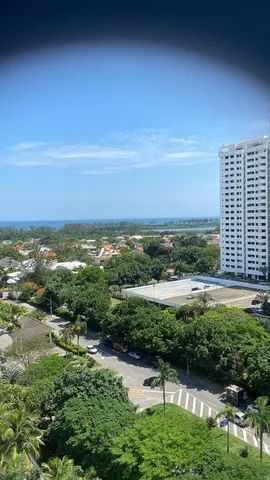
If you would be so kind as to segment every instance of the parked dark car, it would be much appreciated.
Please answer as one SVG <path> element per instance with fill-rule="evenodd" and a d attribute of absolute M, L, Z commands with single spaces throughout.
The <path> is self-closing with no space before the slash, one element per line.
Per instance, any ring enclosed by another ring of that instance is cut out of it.
<path fill-rule="evenodd" d="M 113 339 L 112 341 L 111 336 L 107 335 L 102 337 L 102 342 L 104 345 L 112 348 L 113 346 Z"/>
<path fill-rule="evenodd" d="M 252 300 L 251 304 L 254 305 L 258 305 L 262 303 L 260 300 L 255 298 L 255 299 Z"/>
<path fill-rule="evenodd" d="M 146 361 L 147 365 L 155 369 L 158 368 L 158 363 L 160 359 L 160 357 L 156 356 L 154 357 L 149 357 Z"/>
<path fill-rule="evenodd" d="M 147 378 L 146 378 L 143 383 L 143 386 L 152 386 L 152 385 L 154 381 L 157 377 L 155 376 Z"/>

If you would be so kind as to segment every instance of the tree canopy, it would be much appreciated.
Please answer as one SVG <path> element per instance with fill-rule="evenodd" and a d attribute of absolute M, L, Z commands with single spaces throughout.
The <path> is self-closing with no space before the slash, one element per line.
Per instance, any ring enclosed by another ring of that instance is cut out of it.
<path fill-rule="evenodd" d="M 65 370 L 56 377 L 54 381 L 54 388 L 50 393 L 47 400 L 46 408 L 49 414 L 53 415 L 60 410 L 66 401 L 71 398 L 82 398 L 86 400 L 90 398 L 102 396 L 106 399 L 106 398 L 119 401 L 128 401 L 127 389 L 123 386 L 121 378 L 117 378 L 109 370 L 102 370 L 92 371 L 86 368 L 77 367 L 70 371 Z"/>

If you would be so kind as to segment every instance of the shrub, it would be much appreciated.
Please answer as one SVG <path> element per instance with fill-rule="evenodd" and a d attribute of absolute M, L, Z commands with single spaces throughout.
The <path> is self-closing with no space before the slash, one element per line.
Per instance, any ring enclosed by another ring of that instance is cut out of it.
<path fill-rule="evenodd" d="M 85 348 L 81 346 L 78 347 L 78 346 L 71 342 L 64 342 L 57 334 L 53 333 L 52 333 L 52 338 L 55 344 L 61 348 L 65 349 L 64 350 L 76 355 L 85 355 L 87 351 L 86 348 Z"/>
<path fill-rule="evenodd" d="M 37 360 L 26 368 L 22 374 L 20 380 L 20 384 L 25 385 L 31 385 L 39 380 L 48 379 L 48 378 L 52 379 L 66 368 L 70 364 L 69 360 L 62 356 L 55 354 L 52 355 L 42 356 Z"/>
<path fill-rule="evenodd" d="M 247 458 L 250 454 L 249 448 L 246 446 L 245 446 L 239 450 L 239 455 L 243 458 Z"/>
<path fill-rule="evenodd" d="M 72 320 L 73 318 L 73 317 L 72 313 L 68 310 L 66 306 L 61 306 L 57 308 L 56 308 L 54 312 L 57 316 L 64 318 L 68 320 Z"/>

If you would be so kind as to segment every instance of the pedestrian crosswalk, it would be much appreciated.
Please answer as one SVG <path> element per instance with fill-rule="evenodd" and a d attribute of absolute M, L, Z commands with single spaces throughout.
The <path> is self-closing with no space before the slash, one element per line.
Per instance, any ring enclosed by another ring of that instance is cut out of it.
<path fill-rule="evenodd" d="M 145 393 L 143 389 L 137 388 L 129 388 L 129 392 L 128 392 L 130 399 L 131 399 L 135 397 L 143 397 Z"/>
<path fill-rule="evenodd" d="M 174 392 L 166 392 L 166 401 L 169 403 L 173 403 L 181 407 L 195 415 L 201 418 L 216 417 L 218 410 L 213 405 L 203 401 L 184 388 L 181 388 Z M 158 389 L 150 389 L 135 387 L 130 387 L 128 390 L 129 397 L 138 407 L 139 412 L 148 406 L 162 402 L 162 392 Z M 235 424 L 230 424 L 230 433 L 241 440 L 253 446 L 258 448 L 258 441 L 252 431 L 248 429 L 242 428 Z M 270 443 L 266 436 L 263 446 L 263 450 L 266 454 L 270 454 Z M 227 426 L 225 425 L 220 429 L 226 430 Z"/>
<path fill-rule="evenodd" d="M 170 403 L 174 403 L 179 406 L 202 418 L 213 417 L 217 415 L 218 411 L 214 408 L 193 395 L 185 389 L 181 388 L 176 392 L 167 396 L 167 401 Z M 231 424 L 230 429 L 230 433 L 236 437 L 253 446 L 258 448 L 258 441 L 251 431 L 246 429 L 242 428 L 235 424 Z M 263 449 L 266 454 L 270 454 L 270 444 L 264 443 L 263 445 Z M 221 429 L 225 429 L 228 427 L 225 426 Z"/>

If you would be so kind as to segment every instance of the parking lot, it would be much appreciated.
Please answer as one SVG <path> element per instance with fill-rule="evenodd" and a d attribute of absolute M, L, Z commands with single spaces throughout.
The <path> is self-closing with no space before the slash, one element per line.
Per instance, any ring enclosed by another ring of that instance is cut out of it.
<path fill-rule="evenodd" d="M 244 308 L 250 307 L 252 304 L 252 300 L 257 296 L 257 290 L 249 288 L 243 288 L 243 286 L 225 286 L 209 281 L 203 281 L 195 277 L 187 279 L 183 279 L 170 282 L 164 282 L 153 285 L 149 285 L 127 289 L 124 291 L 127 296 L 138 296 L 157 303 L 170 306 L 177 306 L 190 303 L 197 299 L 195 298 L 203 292 L 207 292 L 213 297 L 213 303 L 220 304 L 224 304 L 230 306 L 238 306 Z"/>

